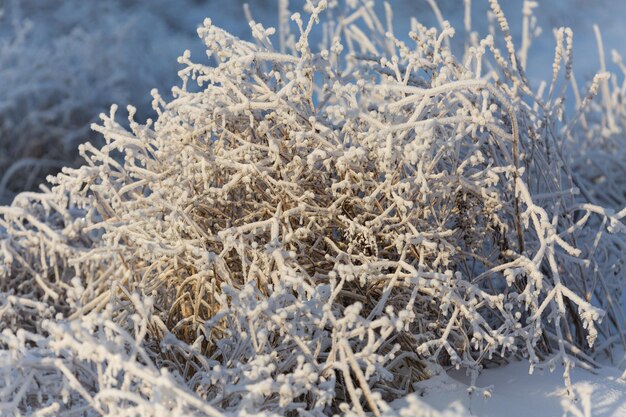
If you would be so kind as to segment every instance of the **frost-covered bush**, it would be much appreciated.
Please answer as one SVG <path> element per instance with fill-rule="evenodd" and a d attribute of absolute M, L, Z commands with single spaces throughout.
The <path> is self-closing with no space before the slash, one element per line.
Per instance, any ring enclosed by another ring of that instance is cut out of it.
<path fill-rule="evenodd" d="M 524 72 L 534 21 L 526 14 L 527 33 L 518 51 L 497 1 L 490 3 L 502 38 L 470 36 L 463 56 L 448 48 L 454 29 L 444 20 L 438 30 L 413 21 L 409 42 L 392 35 L 390 7 L 381 23 L 374 6 L 354 1 L 308 4 L 305 15 L 290 13 L 282 0 L 278 32 L 251 21 L 255 44 L 239 40 L 207 21 L 198 31 L 207 48 L 209 63 L 193 60 L 188 52 L 180 58 L 182 84 L 168 103 L 154 90 L 155 121 L 139 124 L 129 106 L 128 130 L 116 118 L 116 106 L 93 128 L 104 136 L 105 146 L 81 145 L 82 167 L 63 170 L 42 193 L 20 193 L 9 207 L 0 207 L 0 277 L 2 334 L 0 364 L 7 399 L 1 410 L 24 415 L 220 415 L 395 415 L 388 402 L 412 392 L 414 384 L 450 366 L 467 369 L 475 379 L 482 368 L 524 356 L 532 367 L 565 363 L 567 386 L 571 366 L 595 367 L 594 355 L 624 341 L 623 315 L 617 301 L 624 286 L 625 235 L 622 182 L 606 171 L 603 188 L 585 167 L 585 148 L 605 155 L 622 140 L 621 89 L 612 89 L 606 72 L 599 73 L 585 90 L 572 92 L 581 101 L 573 112 L 565 105 L 572 74 L 572 33 L 559 28 L 552 80 L 535 91 Z M 312 31 L 321 33 L 321 46 L 308 42 Z M 417 404 L 403 413 L 428 413 Z"/>
<path fill-rule="evenodd" d="M 596 201 L 605 206 L 618 211 L 626 206 L 626 170 L 625 125 L 626 107 L 623 103 L 626 92 L 626 85 L 624 78 L 626 71 L 622 58 L 617 51 L 612 51 L 612 61 L 620 70 L 622 77 L 621 86 L 617 77 L 605 78 L 599 86 L 601 93 L 599 100 L 588 102 L 589 110 L 580 116 L 580 123 L 572 124 L 566 131 L 565 140 L 569 141 L 572 152 L 570 170 L 578 174 L 579 187 L 583 188 L 587 199 Z M 606 71 L 605 53 L 599 29 L 595 26 L 601 69 Z M 577 92 L 575 96 L 579 105 L 581 100 Z M 575 129 L 579 130 L 575 134 L 570 131 Z"/>

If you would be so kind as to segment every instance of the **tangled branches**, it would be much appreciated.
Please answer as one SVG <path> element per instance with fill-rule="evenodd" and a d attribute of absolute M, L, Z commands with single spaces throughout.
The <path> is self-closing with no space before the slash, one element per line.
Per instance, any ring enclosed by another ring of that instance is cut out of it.
<path fill-rule="evenodd" d="M 79 148 L 85 164 L 51 178 L 52 188 L 18 195 L 10 207 L 0 207 L 0 287 L 7 307 L 23 299 L 38 312 L 19 317 L 2 312 L 1 321 L 14 323 L 3 334 L 3 376 L 24 381 L 23 388 L 7 385 L 13 411 L 63 414 L 79 409 L 90 415 L 258 413 L 313 416 L 333 413 L 393 415 L 389 402 L 412 391 L 413 384 L 448 366 L 467 369 L 475 378 L 484 366 L 524 356 L 532 367 L 565 363 L 567 386 L 570 366 L 596 367 L 594 355 L 623 340 L 623 315 L 614 297 L 623 288 L 626 212 L 602 207 L 616 185 L 592 190 L 576 159 L 581 147 L 593 145 L 594 131 L 619 100 L 609 98 L 605 72 L 595 77 L 575 115 L 566 118 L 566 88 L 557 89 L 557 80 L 571 81 L 571 31 L 560 29 L 552 81 L 547 92 L 532 89 L 517 58 L 507 22 L 496 1 L 490 2 L 504 36 L 504 53 L 492 37 L 471 41 L 461 61 L 447 45 L 455 30 L 443 21 L 441 30 L 429 29 L 414 21 L 411 47 L 385 29 L 371 6 L 347 3 L 342 10 L 323 1 L 308 8 L 308 21 L 296 14 L 280 23 L 278 48 L 273 46 L 273 30 L 251 22 L 256 44 L 240 41 L 206 20 L 199 32 L 215 65 L 196 64 L 186 52 L 180 59 L 182 84 L 169 104 L 153 91 L 156 122 L 137 123 L 129 106 L 129 130 L 116 121 L 116 107 L 93 128 L 107 141 L 101 149 L 88 143 Z M 323 44 L 318 51 L 309 45 L 310 33 L 323 18 Z M 612 106 L 595 106 L 594 98 L 604 86 Z M 608 139 L 619 140 L 621 118 L 613 117 Z M 45 377 L 32 373 L 36 367 L 46 367 Z M 44 385 L 49 395 L 32 397 Z M 288 16 L 286 2 L 281 2 L 281 16 Z M 64 384 L 51 386 L 52 375 Z"/>

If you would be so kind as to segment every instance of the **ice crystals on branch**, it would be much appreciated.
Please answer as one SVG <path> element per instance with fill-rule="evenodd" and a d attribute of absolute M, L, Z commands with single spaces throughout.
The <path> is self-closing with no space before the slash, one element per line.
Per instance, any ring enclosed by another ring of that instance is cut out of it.
<path fill-rule="evenodd" d="M 88 415 L 304 415 L 395 415 L 388 403 L 413 391 L 415 384 L 448 367 L 465 368 L 475 376 L 483 366 L 525 356 L 533 367 L 565 363 L 567 387 L 571 366 L 595 367 L 593 346 L 597 338 L 605 348 L 625 339 L 616 296 L 624 286 L 624 185 L 606 175 L 607 186 L 593 186 L 581 147 L 605 155 L 615 149 L 622 118 L 604 116 L 623 111 L 602 74 L 596 77 L 573 115 L 564 108 L 565 89 L 534 90 L 524 75 L 525 53 L 519 61 L 507 21 L 496 0 L 491 6 L 504 41 L 504 53 L 492 35 L 482 40 L 471 36 L 462 62 L 448 46 L 454 29 L 444 20 L 439 31 L 414 22 L 409 45 L 392 35 L 390 6 L 385 25 L 370 2 L 307 2 L 306 14 L 291 14 L 282 0 L 279 33 L 251 21 L 255 44 L 239 40 L 206 20 L 199 30 L 211 64 L 197 63 L 187 51 L 180 59 L 182 83 L 169 103 L 153 90 L 156 120 L 138 124 L 130 107 L 128 129 L 116 120 L 116 106 L 92 128 L 104 136 L 105 146 L 82 145 L 83 165 L 50 178 L 52 188 L 19 195 L 10 207 L 0 207 L 2 325 L 0 366 L 9 400 L 2 408 L 21 415 L 83 412 Z M 558 29 L 553 80 L 571 77 L 571 31 Z M 322 45 L 314 49 L 311 32 L 321 30 Z M 531 38 L 528 32 L 522 46 L 527 51 Z M 425 413 L 416 405 L 406 412 Z M 595 131 L 608 132 L 598 140 Z"/>

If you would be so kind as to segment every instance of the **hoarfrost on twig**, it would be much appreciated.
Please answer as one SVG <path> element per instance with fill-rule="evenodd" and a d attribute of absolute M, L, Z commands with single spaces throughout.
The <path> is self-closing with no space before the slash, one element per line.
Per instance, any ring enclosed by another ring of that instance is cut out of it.
<path fill-rule="evenodd" d="M 605 171 L 623 165 L 621 90 L 599 73 L 572 115 L 564 105 L 567 90 L 555 88 L 559 76 L 572 83 L 571 30 L 558 29 L 552 79 L 546 95 L 530 86 L 524 68 L 534 26 L 528 20 L 520 60 L 498 1 L 489 2 L 503 34 L 506 53 L 500 51 L 494 38 L 469 37 L 463 63 L 456 58 L 447 41 L 455 32 L 445 20 L 438 31 L 415 23 L 410 45 L 392 35 L 391 8 L 383 25 L 372 4 L 352 2 L 307 2 L 306 13 L 289 15 L 287 2 L 282 2 L 279 33 L 250 21 L 256 44 L 239 40 L 206 20 L 198 32 L 214 65 L 196 63 L 188 51 L 180 58 L 182 83 L 169 103 L 153 90 L 155 121 L 139 124 L 129 106 L 129 129 L 116 120 L 117 106 L 92 128 L 104 137 L 104 146 L 82 145 L 83 166 L 61 172 L 39 193 L 22 193 L 0 211 L 0 321 L 5 329 L 0 337 L 0 372 L 4 381 L 2 412 L 18 415 L 248 415 L 262 411 L 266 415 L 395 415 L 388 402 L 412 392 L 416 383 L 448 367 L 465 368 L 475 377 L 485 364 L 527 357 L 531 368 L 564 363 L 567 389 L 571 366 L 596 367 L 595 355 L 624 340 L 623 313 L 616 299 L 624 284 L 625 225 L 624 182 Z M 311 32 L 321 27 L 324 41 L 317 50 L 308 42 Z M 525 2 L 525 20 L 533 8 Z"/>

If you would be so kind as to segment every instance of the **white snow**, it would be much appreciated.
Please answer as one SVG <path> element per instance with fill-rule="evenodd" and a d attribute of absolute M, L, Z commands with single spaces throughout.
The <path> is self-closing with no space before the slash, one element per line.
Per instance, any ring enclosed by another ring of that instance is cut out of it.
<path fill-rule="evenodd" d="M 241 2 L 182 0 L 175 3 L 166 1 L 114 1 L 110 7 L 82 1 L 65 1 L 58 9 L 56 0 L 22 1 L 21 16 L 34 22 L 32 32 L 23 47 L 35 49 L 58 46 L 48 72 L 36 67 L 27 77 L 0 69 L 0 96 L 7 87 L 7 80 L 23 82 L 25 87 L 66 80 L 67 60 L 84 58 L 87 50 L 75 51 L 58 47 L 60 38 L 84 41 L 83 46 L 104 51 L 109 60 L 99 66 L 82 62 L 79 75 L 95 85 L 102 79 L 97 97 L 89 97 L 82 108 L 94 116 L 106 110 L 112 101 L 137 104 L 140 117 L 154 116 L 150 107 L 149 90 L 156 86 L 168 102 L 171 98 L 169 87 L 175 84 L 176 74 L 187 57 L 176 63 L 183 50 L 190 49 L 193 62 L 200 61 L 205 49 L 194 31 L 207 16 L 217 25 L 242 38 L 250 40 L 250 28 L 243 15 Z M 573 394 L 567 394 L 560 365 L 552 372 L 536 368 L 530 376 L 528 361 L 515 362 L 498 368 L 482 370 L 470 395 L 468 391 L 470 380 L 462 371 L 453 370 L 416 385 L 416 393 L 392 405 L 400 409 L 410 403 L 413 395 L 448 417 L 546 417 L 566 415 L 577 417 L 626 417 L 626 383 L 623 378 L 624 361 L 615 360 L 592 372 L 576 367 L 571 372 Z M 593 24 L 598 24 L 606 50 L 607 70 L 617 70 L 610 51 L 614 49 L 626 56 L 626 24 L 621 23 L 626 13 L 626 0 L 545 0 L 535 10 L 544 34 L 534 42 L 529 56 L 530 78 L 536 86 L 541 78 L 550 80 L 555 43 L 551 28 L 566 25 L 572 27 L 574 34 L 574 69 L 577 80 L 590 82 L 600 67 Z M 398 0 L 391 2 L 395 14 L 394 29 L 401 40 L 409 28 L 409 16 L 415 15 L 424 25 L 439 26 L 426 1 Z M 522 199 L 528 204 L 528 216 L 542 234 L 538 239 L 542 245 L 556 246 L 577 257 L 578 251 L 562 240 L 545 212 L 541 212 L 531 201 L 538 201 L 538 195 L 529 196 L 521 186 Z M 254 18 L 266 27 L 277 24 L 277 1 L 250 1 L 250 10 Z M 458 32 L 453 42 L 463 38 L 463 1 L 439 1 L 444 18 L 449 19 Z M 501 1 L 516 41 L 521 30 L 521 1 Z M 483 34 L 487 32 L 487 1 L 474 0 L 473 26 Z M 363 149 L 353 147 L 337 158 L 343 170 L 365 158 Z M 307 165 L 323 164 L 330 154 L 320 148 L 308 154 Z M 304 368 L 295 373 L 297 381 L 280 387 L 283 398 L 294 398 L 291 391 L 308 371 Z M 278 220 L 283 213 L 280 205 L 273 219 L 266 221 L 272 240 L 279 239 Z M 70 97 L 80 100 L 87 84 L 76 83 L 66 89 Z M 392 165 L 400 152 L 389 147 L 383 151 L 385 164 Z M 491 122 L 492 115 L 486 111 L 471 120 L 478 127 Z M 614 213 L 601 212 L 609 226 L 623 227 Z M 419 161 L 422 149 L 414 144 L 407 148 L 410 160 Z M 68 294 L 77 300 L 84 295 L 79 279 Z M 268 146 L 277 164 L 281 161 L 277 142 L 270 142 Z M 151 246 L 147 252 L 185 251 L 188 247 L 173 248 L 159 246 L 156 251 Z M 19 218 L 23 213 L 16 208 L 4 208 L 4 214 Z M 346 119 L 345 107 L 336 107 L 336 120 Z M 0 39 L 10 35 L 12 26 L 0 27 Z M 14 255 L 5 247 L 8 241 L 1 241 L 5 261 Z M 510 282 L 515 280 L 516 268 L 505 271 Z M 568 298 L 583 306 L 584 301 L 571 293 Z M 476 154 L 470 165 L 479 165 L 483 156 Z M 124 38 L 111 37 L 111 33 L 123 29 Z M 266 32 L 256 27 L 257 36 L 263 40 Z M 184 219 L 183 214 L 174 213 L 171 221 Z M 0 277 L 10 274 L 0 263 Z M 81 341 L 89 338 L 88 332 L 82 328 Z M 116 138 L 117 143 L 131 143 L 131 139 Z M 348 232 L 357 236 L 360 232 L 356 226 Z M 626 309 L 626 292 L 622 296 L 621 305 Z M 403 208 L 407 201 L 398 198 L 398 206 Z M 259 391 L 271 391 L 269 386 L 258 386 Z M 82 37 L 76 27 L 92 36 Z M 346 313 L 357 317 L 359 313 L 346 309 Z M 283 254 L 276 251 L 275 257 L 281 262 Z M 559 285 L 553 293 L 562 298 Z M 596 312 L 590 308 L 583 314 L 592 315 Z M 251 108 L 249 102 L 241 104 L 242 108 Z M 286 239 L 299 238 L 295 232 Z M 492 173 L 496 180 L 504 174 Z M 0 165 L 0 182 L 4 173 Z M 147 227 L 135 233 L 146 233 Z M 120 189 L 131 193 L 132 188 Z"/>
<path fill-rule="evenodd" d="M 460 370 L 419 384 L 416 388 L 415 396 L 446 416 L 453 417 L 553 417 L 567 415 L 574 417 L 626 417 L 626 382 L 621 378 L 621 371 L 613 367 L 600 368 L 593 373 L 586 370 L 575 368 L 572 372 L 572 378 L 575 400 L 568 396 L 562 380 L 563 368 L 558 366 L 552 373 L 548 370 L 536 370 L 530 376 L 527 362 L 520 361 L 497 368 L 484 370 L 477 382 L 478 387 L 488 389 L 491 395 L 484 396 L 482 392 L 474 391 L 471 395 L 468 390 L 470 381 Z M 404 406 L 410 399 L 406 398 L 393 404 L 399 408 Z"/>

